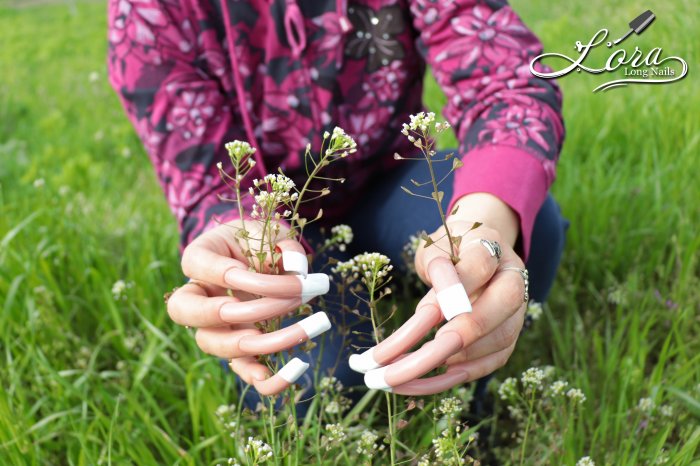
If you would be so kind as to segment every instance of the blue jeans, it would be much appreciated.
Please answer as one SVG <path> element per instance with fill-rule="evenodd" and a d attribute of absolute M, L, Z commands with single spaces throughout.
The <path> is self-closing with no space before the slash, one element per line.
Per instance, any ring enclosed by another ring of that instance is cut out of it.
<path fill-rule="evenodd" d="M 420 231 L 432 232 L 441 225 L 440 217 L 433 201 L 408 195 L 400 186 L 429 195 L 430 189 L 421 191 L 412 184 L 411 179 L 421 182 L 427 179 L 427 168 L 425 162 L 406 160 L 398 169 L 376 178 L 359 197 L 351 214 L 338 223 L 348 224 L 354 231 L 354 241 L 344 254 L 332 253 L 335 258 L 342 260 L 362 252 L 379 252 L 388 256 L 394 264 L 403 264 L 401 253 L 410 236 Z M 306 391 L 302 399 L 309 399 L 314 393 L 311 377 L 316 365 L 320 364 L 320 373 L 322 377 L 330 372 L 347 387 L 363 385 L 363 375 L 350 370 L 347 361 L 351 354 L 372 345 L 368 337 L 371 333 L 371 326 L 366 318 L 358 319 L 353 313 L 340 313 L 337 296 L 327 298 L 327 311 L 332 320 L 339 322 L 345 318 L 345 326 L 351 326 L 354 331 L 344 337 L 335 331 L 338 325 L 317 339 L 323 339 L 321 344 L 308 353 L 298 352 L 294 355 L 313 365 L 298 382 Z M 546 199 L 537 215 L 532 236 L 530 254 L 526 265 L 530 273 L 530 300 L 544 303 L 553 284 L 564 246 L 568 221 L 562 216 L 558 205 L 550 195 Z M 482 411 L 483 401 L 489 376 L 477 381 L 473 411 Z M 319 228 L 312 224 L 303 232 L 312 244 L 318 244 L 321 239 Z M 261 399 L 254 390 L 248 390 L 245 396 L 245 404 L 253 409 Z M 451 175 L 439 187 L 445 192 L 444 199 L 450 199 L 453 189 Z M 451 161 L 435 164 L 438 180 L 451 168 Z M 302 417 L 308 405 L 308 401 L 297 404 L 297 414 Z M 315 259 L 314 270 L 318 270 L 328 259 L 322 256 Z M 395 284 L 401 280 L 401 267 L 395 266 L 394 275 Z M 288 319 L 285 325 L 298 321 L 299 317 Z M 358 399 L 362 391 L 355 391 L 354 395 Z M 362 314 L 367 315 L 367 309 L 360 309 Z"/>

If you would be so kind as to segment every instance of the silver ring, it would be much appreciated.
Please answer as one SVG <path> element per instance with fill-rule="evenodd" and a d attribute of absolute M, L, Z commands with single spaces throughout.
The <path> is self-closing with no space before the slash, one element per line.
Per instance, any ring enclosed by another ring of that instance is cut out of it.
<path fill-rule="evenodd" d="M 490 255 L 500 261 L 502 253 L 502 250 L 499 243 L 495 241 L 491 241 L 486 239 L 481 239 L 480 242 L 488 251 Z"/>
<path fill-rule="evenodd" d="M 500 270 L 504 271 L 509 270 L 515 271 L 519 273 L 523 279 L 525 288 L 523 302 L 528 302 L 529 298 L 529 274 L 528 270 L 524 268 L 514 267 L 504 267 Z"/>

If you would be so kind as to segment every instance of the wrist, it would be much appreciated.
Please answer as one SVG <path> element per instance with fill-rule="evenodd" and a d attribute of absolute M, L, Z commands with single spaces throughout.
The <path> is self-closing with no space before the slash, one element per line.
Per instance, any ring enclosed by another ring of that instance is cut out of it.
<path fill-rule="evenodd" d="M 475 222 L 479 222 L 499 232 L 503 241 L 514 247 L 520 233 L 519 216 L 510 206 L 497 197 L 488 193 L 481 192 L 468 194 L 459 198 L 452 208 L 451 213 L 457 209 L 456 213 L 448 216 L 448 220 L 455 220 Z"/>

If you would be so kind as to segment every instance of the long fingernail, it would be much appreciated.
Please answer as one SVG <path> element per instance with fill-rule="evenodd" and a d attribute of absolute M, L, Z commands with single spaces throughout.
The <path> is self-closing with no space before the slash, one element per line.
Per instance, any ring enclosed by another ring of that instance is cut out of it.
<path fill-rule="evenodd" d="M 325 332 L 331 328 L 331 323 L 326 313 L 324 312 L 318 312 L 298 322 L 298 323 L 307 335 L 310 340 Z"/>
<path fill-rule="evenodd" d="M 443 314 L 448 321 L 461 314 L 472 312 L 472 307 L 465 289 L 461 283 L 457 283 L 446 288 L 436 294 L 439 305 Z"/>
<path fill-rule="evenodd" d="M 286 381 L 291 384 L 295 382 L 308 368 L 309 364 L 297 358 L 294 358 L 284 365 L 277 373 L 280 377 Z"/>
<path fill-rule="evenodd" d="M 364 379 L 366 386 L 371 389 L 390 391 L 391 388 L 385 379 L 386 367 L 381 367 L 370 371 L 365 374 Z"/>
<path fill-rule="evenodd" d="M 371 370 L 381 367 L 381 365 L 375 360 L 374 355 L 374 347 L 360 354 L 355 354 L 351 355 L 348 362 L 351 369 L 357 372 L 366 373 Z"/>
<path fill-rule="evenodd" d="M 317 296 L 327 293 L 329 290 L 329 279 L 328 275 L 321 273 L 315 273 L 307 275 L 306 277 L 298 276 L 302 286 L 302 291 L 301 295 L 302 303 L 305 303 Z"/>
<path fill-rule="evenodd" d="M 307 276 L 308 272 L 308 261 L 306 255 L 296 251 L 283 251 L 282 254 L 282 264 L 285 272 L 297 273 L 305 277 Z"/>

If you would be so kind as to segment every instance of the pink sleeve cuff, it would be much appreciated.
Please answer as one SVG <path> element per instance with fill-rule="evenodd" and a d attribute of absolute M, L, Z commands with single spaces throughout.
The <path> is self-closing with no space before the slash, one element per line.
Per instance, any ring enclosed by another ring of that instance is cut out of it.
<path fill-rule="evenodd" d="M 454 204 L 462 197 L 468 194 L 482 192 L 494 195 L 510 206 L 518 214 L 520 222 L 520 247 L 518 252 L 525 262 L 528 257 L 535 218 L 547 195 L 549 183 L 542 162 L 530 153 L 511 146 L 495 146 L 491 145 L 474 149 L 461 158 L 464 165 L 455 172 L 453 194 L 447 212 L 451 212 Z"/>

